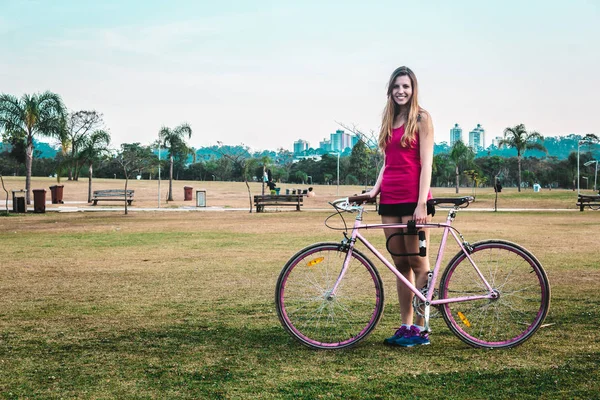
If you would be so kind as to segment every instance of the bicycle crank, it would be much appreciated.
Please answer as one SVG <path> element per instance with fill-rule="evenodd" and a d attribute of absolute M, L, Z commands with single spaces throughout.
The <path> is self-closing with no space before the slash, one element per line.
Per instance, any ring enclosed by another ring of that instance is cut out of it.
<path fill-rule="evenodd" d="M 421 317 L 425 318 L 425 302 L 416 296 L 413 296 L 413 308 L 416 314 Z M 430 311 L 429 318 L 437 318 L 441 315 L 437 306 L 430 306 Z M 427 296 L 428 288 L 426 287 L 421 289 L 421 293 L 425 296 Z M 438 294 L 438 289 L 434 289 L 433 299 L 437 298 Z"/>

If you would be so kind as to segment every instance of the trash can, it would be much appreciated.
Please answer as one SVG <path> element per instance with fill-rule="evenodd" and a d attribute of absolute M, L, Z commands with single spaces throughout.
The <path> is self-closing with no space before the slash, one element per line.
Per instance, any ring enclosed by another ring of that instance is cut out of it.
<path fill-rule="evenodd" d="M 12 190 L 12 202 L 13 210 L 11 210 L 15 213 L 26 213 L 27 209 L 26 196 L 26 194 L 24 190 Z"/>
<path fill-rule="evenodd" d="M 289 195 L 290 193 L 290 189 L 286 189 L 286 195 Z"/>
<path fill-rule="evenodd" d="M 193 198 L 193 191 L 192 193 L 193 187 L 188 186 L 184 186 L 184 201 L 191 201 Z"/>
<path fill-rule="evenodd" d="M 34 212 L 37 213 L 45 213 L 46 205 L 46 189 L 33 189 L 34 203 Z"/>
<path fill-rule="evenodd" d="M 206 207 L 206 190 L 202 189 L 203 190 L 197 190 L 196 193 L 196 206 L 199 207 Z"/>
<path fill-rule="evenodd" d="M 275 189 L 276 195 L 279 195 L 280 193 L 280 188 L 276 187 Z"/>
<path fill-rule="evenodd" d="M 52 204 L 64 204 L 63 197 L 63 191 L 64 185 L 54 185 L 49 187 L 51 191 L 51 200 Z"/>

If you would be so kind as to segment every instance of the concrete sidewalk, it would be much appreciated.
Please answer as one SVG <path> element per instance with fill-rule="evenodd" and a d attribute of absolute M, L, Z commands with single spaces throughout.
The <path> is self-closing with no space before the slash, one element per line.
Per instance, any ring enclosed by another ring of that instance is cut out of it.
<path fill-rule="evenodd" d="M 145 207 L 129 206 L 127 211 L 136 212 L 225 212 L 229 211 L 246 212 L 250 212 L 248 207 L 243 208 L 221 207 L 212 206 L 208 207 L 185 206 L 171 207 Z M 92 206 L 85 202 L 68 202 L 58 205 L 47 202 L 46 212 L 124 212 L 125 208 L 120 206 L 113 206 L 109 207 L 103 206 Z M 572 212 L 579 211 L 579 208 L 567 209 L 544 209 L 536 208 L 532 209 L 518 208 L 499 208 L 496 212 Z M 494 208 L 473 208 L 469 207 L 458 210 L 461 212 L 494 212 Z M 301 211 L 334 212 L 333 208 L 311 208 L 303 207 Z M 278 209 L 274 207 L 267 212 L 280 212 L 284 211 L 293 212 L 297 212 L 294 210 L 284 209 Z M 448 209 L 444 208 L 436 208 L 436 213 L 443 213 Z M 0 211 L 6 211 L 6 204 L 0 204 Z M 28 206 L 28 213 L 33 213 L 33 204 Z M 8 209 L 12 214 L 12 203 L 10 200 Z M 252 213 L 257 212 L 253 207 Z M 377 212 L 374 210 L 369 210 L 369 212 Z"/>

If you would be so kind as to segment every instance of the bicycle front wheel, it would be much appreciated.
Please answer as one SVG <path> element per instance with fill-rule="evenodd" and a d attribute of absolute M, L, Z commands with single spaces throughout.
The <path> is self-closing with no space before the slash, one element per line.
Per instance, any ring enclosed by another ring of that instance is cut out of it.
<path fill-rule="evenodd" d="M 382 281 L 374 265 L 359 251 L 353 249 L 348 268 L 334 295 L 331 291 L 342 269 L 347 252 L 346 248 L 338 243 L 320 243 L 305 248 L 290 259 L 282 270 L 277 283 L 275 297 L 277 313 L 284 328 L 299 342 L 309 347 L 317 349 L 337 349 L 351 347 L 367 337 L 376 326 L 382 314 L 384 306 L 384 294 Z"/>
<path fill-rule="evenodd" d="M 495 292 L 496 298 L 446 303 L 441 308 L 442 314 L 450 330 L 466 343 L 474 347 L 493 348 L 508 348 L 522 344 L 534 334 L 543 322 L 549 308 L 550 298 L 550 287 L 546 274 L 538 260 L 525 249 L 513 243 L 495 240 L 490 240 L 472 244 L 473 250 L 469 256 Z M 439 291 L 441 299 L 449 299 L 489 294 L 489 292 L 471 262 L 463 252 L 459 252 L 450 262 L 441 278 Z"/>

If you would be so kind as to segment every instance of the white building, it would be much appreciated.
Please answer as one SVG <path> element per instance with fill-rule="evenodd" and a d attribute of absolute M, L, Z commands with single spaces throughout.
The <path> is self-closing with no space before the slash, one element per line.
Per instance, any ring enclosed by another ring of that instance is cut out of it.
<path fill-rule="evenodd" d="M 469 132 L 469 146 L 475 151 L 479 151 L 485 149 L 485 131 L 481 125 L 482 124 L 477 124 L 476 128 Z"/>
<path fill-rule="evenodd" d="M 309 149 L 309 142 L 305 141 L 306 140 L 298 139 L 300 140 L 294 142 L 294 148 L 293 153 L 296 155 L 300 155 L 302 154 Z"/>
<path fill-rule="evenodd" d="M 450 146 L 452 146 L 458 141 L 463 141 L 462 136 L 462 128 L 458 125 L 460 124 L 456 123 L 453 128 L 450 129 Z"/>

